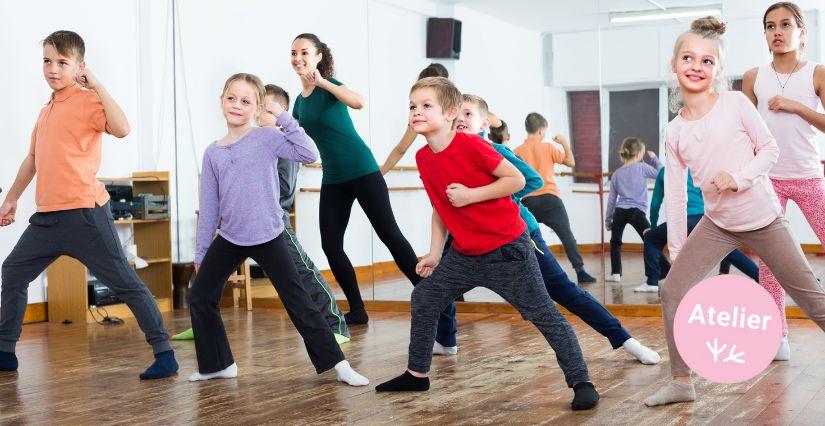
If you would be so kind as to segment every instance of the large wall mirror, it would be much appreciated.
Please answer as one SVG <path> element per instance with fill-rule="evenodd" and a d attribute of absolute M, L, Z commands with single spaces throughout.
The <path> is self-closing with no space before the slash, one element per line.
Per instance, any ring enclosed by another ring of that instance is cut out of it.
<path fill-rule="evenodd" d="M 177 4 L 178 65 L 178 126 L 177 167 L 179 188 L 195 188 L 203 148 L 224 132 L 217 98 L 226 76 L 245 69 L 285 88 L 295 100 L 303 88 L 290 63 L 290 43 L 301 32 L 316 32 L 334 52 L 336 78 L 365 97 L 367 108 L 349 111 L 355 128 L 381 167 L 406 135 L 408 91 L 423 68 L 434 62 L 442 64 L 461 91 L 484 97 L 493 113 L 507 124 L 509 138 L 504 145 L 515 150 L 529 138 L 524 121 L 529 113 L 540 113 L 548 122 L 543 142 L 564 153 L 563 139 L 570 147 L 576 166 L 556 164 L 554 202 L 542 204 L 545 216 L 539 218 L 542 237 L 570 279 L 605 304 L 628 305 L 659 304 L 657 292 L 642 288 L 654 275 L 645 264 L 643 240 L 630 224 L 624 229 L 621 248 L 621 276 L 617 279 L 611 259 L 611 231 L 605 228 L 612 173 L 624 165 L 619 152 L 625 138 L 636 137 L 664 163 L 665 127 L 674 114 L 668 108 L 668 97 L 674 80 L 669 65 L 675 38 L 690 26 L 691 17 L 619 22 L 616 18 L 701 8 L 720 10 L 728 25 L 724 69 L 736 91 L 746 70 L 769 62 L 760 16 L 771 1 L 721 0 L 714 4 L 689 0 L 656 1 L 632 0 L 570 3 L 519 1 L 519 7 L 495 1 L 444 1 L 407 3 L 365 0 L 344 9 L 333 2 L 322 2 L 310 21 L 279 19 L 276 26 L 249 26 L 249 39 L 268 40 L 264 45 L 232 41 L 229 28 L 211 20 L 280 15 L 280 8 L 261 0 L 247 0 L 220 13 L 203 14 L 197 1 L 179 0 Z M 343 248 L 364 302 L 408 302 L 412 287 L 393 257 L 407 249 L 389 248 L 376 232 L 362 206 L 354 200 L 346 228 Z M 428 253 L 430 239 L 430 205 L 415 166 L 415 152 L 426 144 L 418 136 L 384 177 L 395 223 L 417 257 Z M 348 299 L 335 279 L 327 255 L 334 243 L 323 239 L 319 214 L 323 170 L 318 163 L 299 169 L 293 219 L 297 237 L 339 301 Z M 460 59 L 427 59 L 427 19 L 436 16 L 450 16 L 462 22 Z M 183 255 L 193 250 L 197 191 L 178 192 L 180 248 Z M 802 2 L 809 29 L 805 60 L 821 61 L 824 31 L 820 28 L 823 14 L 815 2 Z M 812 255 L 819 250 L 818 240 L 794 204 L 787 211 L 797 237 Z M 503 300 L 492 292 L 479 288 L 464 295 L 467 303 L 495 303 Z M 253 290 L 255 298 L 272 299 L 278 297 L 265 280 L 257 280 Z M 663 286 L 666 282 L 667 261 L 657 263 Z M 647 219 L 651 219 L 650 203 L 655 179 L 649 179 Z M 659 225 L 667 219 L 663 204 L 656 215 Z M 334 25 L 343 19 L 352 25 Z M 734 266 L 729 273 L 743 274 Z"/>

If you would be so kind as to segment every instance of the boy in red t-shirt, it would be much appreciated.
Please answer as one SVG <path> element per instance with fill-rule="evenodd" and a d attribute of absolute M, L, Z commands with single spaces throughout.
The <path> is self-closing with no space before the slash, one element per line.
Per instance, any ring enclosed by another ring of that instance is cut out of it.
<path fill-rule="evenodd" d="M 553 348 L 568 385 L 576 392 L 571 405 L 574 410 L 590 409 L 598 403 L 599 396 L 589 379 L 588 372 L 576 336 L 565 318 L 559 313 L 544 287 L 534 250 L 518 208 L 510 197 L 526 184 L 523 175 L 480 137 L 456 132 L 453 127 L 461 100 L 461 94 L 449 80 L 439 77 L 421 79 L 412 87 L 410 95 L 410 126 L 426 138 L 428 144 L 416 153 L 416 162 L 424 185 L 433 207 L 431 244 L 430 251 L 416 266 L 417 273 L 426 278 L 413 289 L 411 301 L 411 333 L 408 368 L 404 374 L 376 387 L 376 391 L 424 391 L 429 389 L 428 373 L 430 366 L 438 316 L 445 307 L 459 296 L 477 286 L 489 288 L 513 305 L 524 317 L 536 325 Z M 447 230 L 454 238 L 451 249 L 441 258 Z"/>

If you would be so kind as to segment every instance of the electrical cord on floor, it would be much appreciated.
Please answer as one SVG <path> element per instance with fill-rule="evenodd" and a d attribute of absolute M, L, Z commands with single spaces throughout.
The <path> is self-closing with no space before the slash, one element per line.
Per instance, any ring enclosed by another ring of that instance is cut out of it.
<path fill-rule="evenodd" d="M 123 320 L 117 317 L 110 316 L 105 308 L 97 307 L 98 306 L 89 306 L 89 311 L 92 316 L 95 322 L 100 325 L 121 325 L 125 322 Z M 102 319 L 98 320 L 94 313 L 96 313 L 102 317 Z M 95 311 L 91 310 L 94 307 Z"/>

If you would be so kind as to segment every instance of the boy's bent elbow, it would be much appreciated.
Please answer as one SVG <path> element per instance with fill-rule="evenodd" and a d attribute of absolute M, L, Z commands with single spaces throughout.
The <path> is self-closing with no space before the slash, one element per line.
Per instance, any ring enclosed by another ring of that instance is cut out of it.
<path fill-rule="evenodd" d="M 513 187 L 514 187 L 513 193 L 517 192 L 521 190 L 525 187 L 526 183 L 526 182 L 525 178 L 521 175 L 514 177 Z"/>
<path fill-rule="evenodd" d="M 116 129 L 111 129 L 111 135 L 117 138 L 123 138 L 127 136 L 130 132 L 130 128 L 128 124 L 127 125 L 120 127 Z"/>

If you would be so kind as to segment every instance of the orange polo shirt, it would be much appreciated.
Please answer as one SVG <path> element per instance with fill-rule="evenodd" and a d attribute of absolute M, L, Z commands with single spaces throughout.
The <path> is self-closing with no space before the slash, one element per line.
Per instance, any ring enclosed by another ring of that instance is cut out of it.
<path fill-rule="evenodd" d="M 550 143 L 546 143 L 533 139 L 527 139 L 525 142 L 514 150 L 515 154 L 527 163 L 541 175 L 545 183 L 542 187 L 526 196 L 528 197 L 546 194 L 551 194 L 556 196 L 560 196 L 559 190 L 554 178 L 555 174 L 554 168 L 555 164 L 561 164 L 565 158 L 565 154 Z"/>
<path fill-rule="evenodd" d="M 105 204 L 110 198 L 104 187 L 95 177 L 100 167 L 101 155 L 101 134 L 105 131 L 106 119 L 102 103 L 94 91 L 83 89 L 76 84 L 57 93 L 53 93 L 50 101 L 41 111 L 33 131 L 29 153 L 35 157 L 36 177 L 36 196 L 37 212 L 43 212 L 87 208 Z"/>

